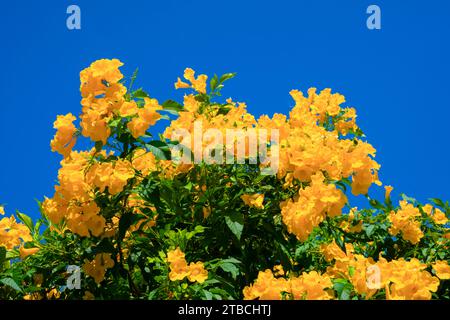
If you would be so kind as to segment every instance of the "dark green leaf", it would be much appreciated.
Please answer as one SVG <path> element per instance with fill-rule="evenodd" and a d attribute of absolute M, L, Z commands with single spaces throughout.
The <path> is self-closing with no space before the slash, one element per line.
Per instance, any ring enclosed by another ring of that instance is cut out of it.
<path fill-rule="evenodd" d="M 236 212 L 224 218 L 227 225 L 232 232 L 236 237 L 239 241 L 240 239 L 242 234 L 244 221 L 243 216 L 241 213 Z"/>
<path fill-rule="evenodd" d="M 0 249 L 0 271 L 2 267 L 4 262 L 5 262 L 6 258 L 6 251 L 5 247 L 1 246 Z"/>
<path fill-rule="evenodd" d="M 230 273 L 233 279 L 237 279 L 236 278 L 239 273 L 239 269 L 232 263 L 226 262 L 224 263 L 220 263 L 219 266 L 223 271 Z"/>

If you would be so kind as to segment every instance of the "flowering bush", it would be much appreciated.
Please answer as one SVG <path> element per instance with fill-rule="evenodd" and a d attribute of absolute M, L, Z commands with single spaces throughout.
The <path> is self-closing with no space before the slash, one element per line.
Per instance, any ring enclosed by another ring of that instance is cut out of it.
<path fill-rule="evenodd" d="M 424 205 L 405 195 L 398 205 L 390 200 L 393 187 L 385 186 L 385 199 L 377 200 L 369 196 L 369 187 L 381 187 L 378 175 L 379 165 L 375 160 L 375 150 L 366 140 L 356 121 L 356 109 L 342 107 L 344 96 L 327 90 L 309 89 L 306 96 L 298 90 L 290 91 L 295 103 L 288 117 L 282 114 L 256 119 L 246 110 L 246 105 L 229 99 L 221 101 L 221 88 L 235 74 L 215 75 L 208 84 L 206 75 L 197 75 L 189 67 L 175 84 L 176 89 L 188 89 L 182 104 L 171 100 L 161 103 L 141 89 L 132 89 L 135 73 L 127 89 L 118 59 L 95 61 L 80 73 L 82 111 L 78 119 L 72 114 L 58 116 L 54 124 L 56 133 L 50 148 L 63 156 L 54 195 L 39 203 L 41 218 L 34 223 L 27 215 L 18 212 L 0 220 L 0 299 L 440 299 L 450 299 L 450 256 L 449 203 L 434 198 Z M 260 133 L 259 147 L 266 148 L 266 155 L 277 164 L 275 172 L 267 173 L 269 162 L 251 157 L 251 147 L 246 145 L 240 159 L 237 144 L 251 140 L 248 135 L 235 137 L 230 147 L 206 136 L 212 128 L 225 136 L 229 130 Z M 369 208 L 352 208 L 347 198 L 348 192 L 369 199 Z M 179 132 L 195 134 L 196 129 L 204 136 L 200 144 L 180 138 Z M 74 147 L 82 135 L 92 141 L 93 149 L 76 151 Z M 157 135 L 150 128 L 160 121 L 170 121 L 164 133 Z M 222 163 L 217 156 L 226 153 L 239 161 Z M 78 275 L 81 280 L 77 286 L 71 279 Z M 72 273 L 78 265 L 82 273 Z"/>

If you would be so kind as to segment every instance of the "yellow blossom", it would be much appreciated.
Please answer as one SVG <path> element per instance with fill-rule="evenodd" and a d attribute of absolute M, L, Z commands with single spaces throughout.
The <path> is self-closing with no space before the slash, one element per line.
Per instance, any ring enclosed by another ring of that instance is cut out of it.
<path fill-rule="evenodd" d="M 241 198 L 246 205 L 260 209 L 264 209 L 263 200 L 264 202 L 264 194 L 245 194 L 241 196 Z"/>

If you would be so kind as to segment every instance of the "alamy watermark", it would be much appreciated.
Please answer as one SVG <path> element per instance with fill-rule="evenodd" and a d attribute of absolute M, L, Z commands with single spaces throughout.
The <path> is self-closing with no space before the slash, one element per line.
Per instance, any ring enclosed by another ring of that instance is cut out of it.
<path fill-rule="evenodd" d="M 381 10 L 379 6 L 377 5 L 371 5 L 367 7 L 366 13 L 371 15 L 367 18 L 366 24 L 368 29 L 371 30 L 380 30 L 381 28 Z"/>
<path fill-rule="evenodd" d="M 190 164 L 198 164 L 202 163 L 211 164 L 244 164 L 247 160 L 249 164 L 256 164 L 260 163 L 264 168 L 260 173 L 264 175 L 276 175 L 279 165 L 279 129 L 263 129 L 257 128 L 245 129 L 225 129 L 225 137 L 223 131 L 215 128 L 210 128 L 204 131 L 202 121 L 195 121 L 193 127 L 193 133 L 186 129 L 180 128 L 173 131 L 171 138 L 172 141 L 178 141 L 180 143 L 171 147 L 171 157 L 175 163 Z M 268 139 L 270 136 L 270 143 Z"/>
<path fill-rule="evenodd" d="M 81 289 L 81 270 L 79 266 L 73 265 L 69 265 L 67 268 L 67 272 L 69 276 L 66 282 L 67 289 L 71 290 L 76 289 L 78 290 Z"/>
<path fill-rule="evenodd" d="M 67 7 L 66 13 L 70 15 L 66 18 L 66 25 L 69 30 L 80 30 L 81 28 L 81 10 L 79 6 L 75 5 L 71 5 Z"/>

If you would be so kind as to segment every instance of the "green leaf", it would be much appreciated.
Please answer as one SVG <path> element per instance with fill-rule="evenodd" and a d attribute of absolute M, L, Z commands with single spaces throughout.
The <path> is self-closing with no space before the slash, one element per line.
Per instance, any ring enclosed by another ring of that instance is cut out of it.
<path fill-rule="evenodd" d="M 161 148 L 155 146 L 149 143 L 150 144 L 146 144 L 146 145 L 150 152 L 152 152 L 157 159 L 160 160 L 167 160 L 166 154 L 164 152 Z M 152 142 L 154 142 L 153 140 Z"/>
<path fill-rule="evenodd" d="M 138 68 L 136 68 L 132 75 L 130 83 L 129 82 L 128 92 L 131 92 L 131 89 L 134 83 L 136 78 L 137 78 L 138 70 Z"/>
<path fill-rule="evenodd" d="M 343 279 L 336 279 L 333 284 L 333 288 L 337 293 L 339 300 L 348 300 L 350 297 L 351 292 L 353 287 L 347 280 Z"/>
<path fill-rule="evenodd" d="M 134 214 L 129 211 L 125 212 L 120 218 L 119 223 L 119 234 L 118 234 L 120 241 L 125 237 L 126 232 L 132 224 L 133 222 L 133 218 Z"/>
<path fill-rule="evenodd" d="M 231 274 L 234 281 L 239 273 L 239 269 L 232 263 L 226 262 L 224 263 L 220 263 L 219 266 L 222 270 L 226 272 Z"/>
<path fill-rule="evenodd" d="M 101 151 L 103 146 L 103 142 L 101 141 L 96 141 L 95 144 L 95 148 L 96 152 L 100 152 Z"/>
<path fill-rule="evenodd" d="M 213 296 L 213 294 L 208 291 L 203 289 L 203 293 L 207 301 L 208 300 L 212 300 Z"/>
<path fill-rule="evenodd" d="M 240 239 L 242 234 L 244 221 L 243 216 L 241 213 L 236 212 L 224 218 L 227 225 L 231 231 L 236 237 L 239 241 Z"/>
<path fill-rule="evenodd" d="M 337 234 L 335 234 L 335 239 L 336 243 L 341 250 L 346 254 L 347 254 L 345 244 L 344 238 Z"/>
<path fill-rule="evenodd" d="M 4 279 L 0 279 L 0 282 L 7 286 L 8 286 L 19 292 L 22 292 L 22 290 L 12 278 L 2 278 Z"/>
<path fill-rule="evenodd" d="M 367 236 L 370 237 L 371 237 L 374 231 L 375 227 L 375 225 L 367 225 L 369 226 L 364 225 L 364 229 Z"/>
<path fill-rule="evenodd" d="M 110 128 L 114 128 L 118 126 L 121 122 L 122 119 L 121 118 L 117 118 L 112 120 L 111 120 L 108 125 Z"/>
<path fill-rule="evenodd" d="M 237 264 L 241 264 L 241 261 L 237 260 L 236 258 L 230 257 L 231 258 L 227 258 L 220 261 L 223 263 L 228 263 Z"/>
<path fill-rule="evenodd" d="M 170 109 L 162 109 L 164 110 L 159 110 L 159 112 L 166 112 L 173 115 L 178 115 L 178 111 Z"/>
<path fill-rule="evenodd" d="M 402 199 L 413 204 L 415 206 L 417 204 L 417 200 L 414 198 L 406 196 L 408 195 L 402 194 L 401 195 Z"/>
<path fill-rule="evenodd" d="M 355 273 L 355 267 L 353 266 L 349 266 L 348 271 L 350 276 L 352 277 Z"/>
<path fill-rule="evenodd" d="M 349 287 L 345 287 L 341 293 L 341 294 L 339 298 L 341 300 L 349 300 L 350 296 L 351 290 Z"/>
<path fill-rule="evenodd" d="M 214 91 L 216 88 L 219 80 L 217 75 L 215 73 L 214 76 L 211 80 L 210 83 L 211 91 Z"/>
<path fill-rule="evenodd" d="M 219 83 L 221 83 L 225 82 L 225 81 L 235 77 L 237 73 L 227 73 L 222 75 L 219 81 Z"/>
<path fill-rule="evenodd" d="M 33 223 L 31 218 L 27 215 L 18 211 L 17 210 L 16 214 L 21 221 L 25 224 L 30 231 L 33 231 Z"/>
<path fill-rule="evenodd" d="M 441 199 L 435 198 L 430 198 L 429 200 L 432 202 L 437 206 L 443 208 L 445 208 L 445 204 L 444 203 Z"/>
<path fill-rule="evenodd" d="M 0 270 L 3 265 L 6 259 L 6 252 L 7 252 L 5 248 L 6 247 L 1 246 L 0 249 Z"/>
<path fill-rule="evenodd" d="M 149 95 L 141 88 L 137 89 L 137 90 L 132 93 L 134 94 L 132 94 L 134 98 L 141 98 L 141 99 L 145 98 L 149 98 Z"/>
<path fill-rule="evenodd" d="M 162 105 L 163 109 L 168 110 L 172 110 L 177 112 L 182 111 L 184 107 L 182 105 L 175 101 L 171 100 L 166 100 Z"/>

